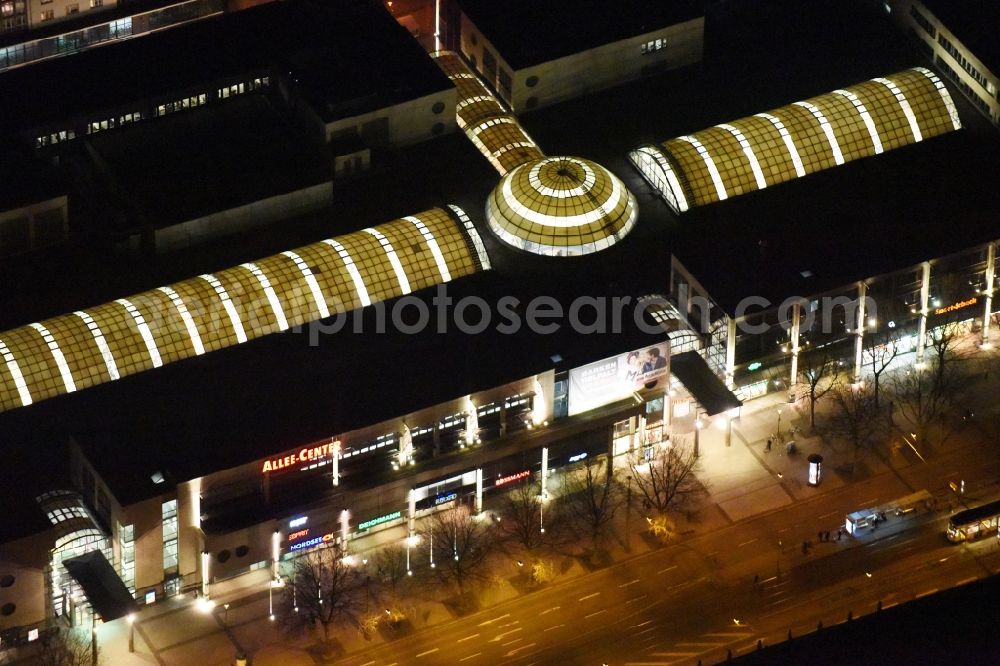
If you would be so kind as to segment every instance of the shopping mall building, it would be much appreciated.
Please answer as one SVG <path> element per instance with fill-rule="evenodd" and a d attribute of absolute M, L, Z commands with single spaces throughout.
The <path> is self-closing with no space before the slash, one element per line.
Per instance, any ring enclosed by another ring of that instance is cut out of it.
<path fill-rule="evenodd" d="M 989 343 L 996 281 L 996 188 L 974 172 L 992 153 L 963 127 L 965 112 L 938 75 L 918 62 L 836 82 L 831 92 L 775 86 L 775 103 L 699 123 L 646 112 L 641 129 L 631 130 L 644 101 L 662 87 L 672 96 L 697 76 L 705 22 L 689 12 L 658 16 L 656 26 L 635 13 L 592 17 L 615 25 L 521 58 L 522 47 L 479 2 L 458 1 L 439 14 L 443 50 L 422 57 L 448 80 L 446 113 L 460 132 L 429 141 L 426 149 L 447 146 L 449 159 L 419 167 L 434 172 L 434 205 L 391 170 L 370 175 L 371 192 L 388 192 L 385 217 L 324 213 L 330 226 L 306 243 L 281 245 L 257 254 L 229 249 L 237 260 L 200 266 L 188 279 L 167 280 L 21 321 L 0 333 L 0 431 L 8 445 L 0 483 L 6 518 L 0 522 L 0 628 L 15 641 L 59 618 L 88 623 L 92 602 L 105 620 L 178 593 L 207 591 L 213 582 L 264 567 L 346 534 L 348 539 L 401 525 L 460 500 L 476 508 L 507 486 L 596 455 L 616 456 L 715 420 L 730 424 L 742 401 L 771 390 L 794 392 L 800 354 L 822 345 L 852 365 L 887 326 L 919 356 L 938 325 L 962 320 Z M 589 59 L 623 48 L 631 86 L 597 95 L 579 84 Z M 960 185 L 982 197 L 983 211 L 940 233 L 941 198 Z M 923 184 L 927 165 L 967 152 L 969 161 Z M 609 113 L 621 114 L 621 135 L 603 138 Z M 435 133 L 431 110 L 419 130 Z"/>

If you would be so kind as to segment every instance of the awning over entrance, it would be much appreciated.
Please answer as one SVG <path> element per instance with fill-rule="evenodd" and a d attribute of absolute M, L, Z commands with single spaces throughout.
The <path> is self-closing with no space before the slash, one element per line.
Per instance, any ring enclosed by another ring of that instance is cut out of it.
<path fill-rule="evenodd" d="M 137 606 L 128 589 L 100 550 L 94 550 L 74 558 L 68 559 L 63 562 L 68 572 L 82 587 L 91 605 L 104 621 L 113 621 L 137 610 Z"/>
<path fill-rule="evenodd" d="M 733 394 L 710 368 L 701 356 L 696 351 L 689 351 L 671 357 L 670 364 L 671 373 L 675 375 L 703 408 L 710 417 L 741 406 L 742 402 Z"/>

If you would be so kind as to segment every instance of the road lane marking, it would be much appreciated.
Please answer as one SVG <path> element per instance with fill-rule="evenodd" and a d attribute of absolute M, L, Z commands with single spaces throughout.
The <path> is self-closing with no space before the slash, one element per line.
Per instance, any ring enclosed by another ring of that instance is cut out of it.
<path fill-rule="evenodd" d="M 654 652 L 649 654 L 650 656 L 659 657 L 692 657 L 700 654 L 696 652 Z"/>
<path fill-rule="evenodd" d="M 587 615 L 585 615 L 585 619 L 588 619 L 592 617 L 600 614 L 606 612 L 607 609 L 602 609 L 602 610 L 591 613 Z"/>
<path fill-rule="evenodd" d="M 962 580 L 956 583 L 955 586 L 959 586 L 978 580 L 978 576 L 972 576 L 970 577 Z"/>
<path fill-rule="evenodd" d="M 479 623 L 477 626 L 485 626 L 508 617 L 511 615 L 507 613 L 496 618 Z"/>
<path fill-rule="evenodd" d="M 598 596 L 602 593 L 600 592 L 596 592 L 589 595 L 587 595 L 578 599 L 579 602 L 581 602 Z"/>
<path fill-rule="evenodd" d="M 514 656 L 518 652 L 527 649 L 536 645 L 536 643 L 532 643 L 516 648 L 507 652 L 504 656 L 509 657 Z"/>
<path fill-rule="evenodd" d="M 481 634 L 477 633 L 472 635 L 459 639 L 456 641 L 459 643 L 478 637 Z"/>
<path fill-rule="evenodd" d="M 622 588 L 627 587 L 633 584 L 640 582 L 640 579 L 634 579 L 634 580 L 618 585 L 619 588 Z"/>
<path fill-rule="evenodd" d="M 548 627 L 542 631 L 546 632 L 565 626 L 565 624 L 559 624 Z"/>
<path fill-rule="evenodd" d="M 631 626 L 630 628 L 639 628 L 648 624 L 652 624 L 653 620 L 648 620 L 636 625 Z"/>
<path fill-rule="evenodd" d="M 740 547 L 751 544 L 757 541 L 759 539 L 755 538 L 748 541 L 743 542 L 738 545 L 738 547 Z"/>
<path fill-rule="evenodd" d="M 630 599 L 626 601 L 626 605 L 631 603 L 642 599 L 648 596 L 644 594 Z"/>
<path fill-rule="evenodd" d="M 654 631 L 658 628 L 654 626 L 655 627 L 650 627 L 641 631 L 634 635 L 637 637 L 642 635 L 651 631 Z"/>
<path fill-rule="evenodd" d="M 702 634 L 702 636 L 709 637 L 722 637 L 731 638 L 734 640 L 752 635 L 752 632 L 716 632 L 712 633 L 708 633 Z"/>
<path fill-rule="evenodd" d="M 657 572 L 658 574 L 662 574 L 664 573 L 675 569 L 678 568 L 678 565 L 674 565 L 669 567 L 668 567 Z"/>
<path fill-rule="evenodd" d="M 561 606 L 556 606 L 541 612 L 540 615 L 545 615 L 556 610 L 560 610 Z"/>
<path fill-rule="evenodd" d="M 930 595 L 938 591 L 938 588 L 933 588 L 931 589 L 926 591 L 919 594 L 917 594 L 915 598 L 919 598 Z"/>
<path fill-rule="evenodd" d="M 506 643 L 502 643 L 502 647 L 506 647 L 510 645 L 512 645 L 523 640 L 523 637 L 522 637 Z"/>
<path fill-rule="evenodd" d="M 419 653 L 415 656 L 418 658 L 422 657 L 438 652 L 440 648 L 433 648 L 433 649 L 420 653 Z"/>
<path fill-rule="evenodd" d="M 363 666 L 371 666 L 375 664 L 377 662 L 373 660 L 360 665 Z"/>
<path fill-rule="evenodd" d="M 721 642 L 680 642 L 675 645 L 678 647 L 719 647 L 726 644 Z"/>
<path fill-rule="evenodd" d="M 827 513 L 820 516 L 819 517 L 820 521 L 821 520 L 827 517 L 835 515 L 838 512 L 834 511 L 832 511 Z"/>
<path fill-rule="evenodd" d="M 460 659 L 463 662 L 481 655 L 483 653 L 479 652 L 481 653 L 476 653 Z"/>
<path fill-rule="evenodd" d="M 518 627 L 518 628 L 507 631 L 500 634 L 490 640 L 490 642 L 498 642 L 504 637 L 517 632 L 523 631 L 523 627 Z"/>

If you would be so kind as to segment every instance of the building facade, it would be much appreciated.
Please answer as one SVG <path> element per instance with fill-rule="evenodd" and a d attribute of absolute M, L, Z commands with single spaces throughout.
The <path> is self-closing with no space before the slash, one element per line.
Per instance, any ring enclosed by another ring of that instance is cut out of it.
<path fill-rule="evenodd" d="M 994 44 L 990 49 L 996 53 L 996 24 L 990 21 L 991 16 L 996 17 L 996 9 L 970 3 L 958 3 L 941 17 L 935 12 L 937 3 L 926 3 L 919 0 L 886 0 L 883 4 L 895 22 L 913 38 L 921 51 L 965 96 L 975 107 L 995 125 L 1000 125 L 1000 75 L 997 71 L 995 61 L 991 67 L 985 54 L 977 54 L 975 48 L 963 41 L 962 34 L 968 30 L 990 34 Z M 944 17 L 956 13 L 966 14 L 957 24 L 949 24 Z M 979 10 L 985 11 L 987 15 L 978 15 Z M 981 22 L 978 27 L 968 28 Z"/>

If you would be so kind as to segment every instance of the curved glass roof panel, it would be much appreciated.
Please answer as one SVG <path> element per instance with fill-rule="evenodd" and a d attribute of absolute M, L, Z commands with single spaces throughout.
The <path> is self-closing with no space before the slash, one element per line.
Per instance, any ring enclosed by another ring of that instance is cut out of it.
<path fill-rule="evenodd" d="M 573 157 L 549 157 L 517 167 L 503 178 L 487 199 L 487 217 L 492 231 L 507 244 L 537 254 L 556 256 L 569 256 L 587 254 L 605 249 L 623 238 L 635 224 L 637 213 L 636 200 L 621 181 L 608 170 L 593 162 Z"/>
<path fill-rule="evenodd" d="M 255 261 L 0 333 L 0 412 L 24 406 L 47 398 L 101 384 L 156 367 L 231 346 L 338 313 L 344 312 L 489 269 L 489 263 L 481 240 L 462 210 L 453 206 L 448 209 L 436 209 Z"/>
<path fill-rule="evenodd" d="M 949 92 L 937 76 L 925 68 L 916 68 L 852 86 L 665 142 L 659 146 L 644 146 L 630 153 L 630 160 L 676 212 L 726 199 L 919 141 L 962 128 Z"/>
<path fill-rule="evenodd" d="M 458 97 L 456 108 L 457 124 L 480 151 L 503 176 L 519 165 L 543 158 L 544 154 L 514 117 L 472 71 L 457 53 L 450 51 L 440 51 L 431 54 L 440 68 L 456 86 Z"/>

